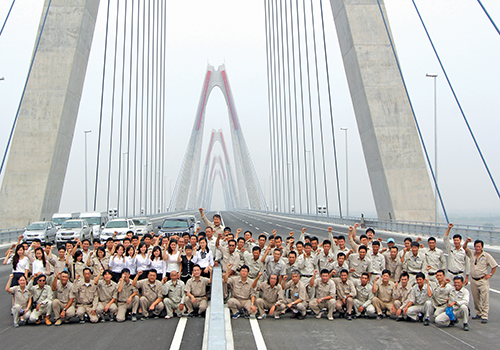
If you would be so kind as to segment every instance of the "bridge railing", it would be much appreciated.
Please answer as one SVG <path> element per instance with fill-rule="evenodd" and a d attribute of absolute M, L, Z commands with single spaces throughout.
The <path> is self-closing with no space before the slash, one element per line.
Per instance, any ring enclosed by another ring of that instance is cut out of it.
<path fill-rule="evenodd" d="M 10 228 L 8 229 L 0 229 L 0 244 L 4 244 L 16 242 L 19 236 L 23 234 L 25 229 L 23 228 Z"/>
<path fill-rule="evenodd" d="M 416 235 L 426 237 L 432 236 L 437 238 L 444 236 L 447 228 L 447 223 L 419 222 L 396 220 L 380 220 L 375 218 L 330 216 L 322 215 L 302 215 L 294 213 L 285 213 L 265 211 L 249 210 L 260 214 L 275 215 L 312 220 L 339 225 L 351 226 L 356 223 L 360 223 L 362 228 L 366 228 L 370 227 L 376 230 L 399 233 Z M 470 237 L 474 240 L 479 239 L 490 245 L 500 245 L 500 227 L 463 224 L 455 224 L 450 235 L 459 234 L 464 238 Z"/>

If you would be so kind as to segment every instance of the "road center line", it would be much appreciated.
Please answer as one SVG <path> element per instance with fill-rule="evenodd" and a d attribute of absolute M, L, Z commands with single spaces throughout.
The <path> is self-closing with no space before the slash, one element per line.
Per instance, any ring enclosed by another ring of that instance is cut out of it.
<path fill-rule="evenodd" d="M 267 348 L 260 329 L 258 322 L 256 318 L 251 318 L 249 319 L 254 338 L 257 348 L 257 350 L 267 350 Z"/>
<path fill-rule="evenodd" d="M 187 318 L 182 316 L 179 320 L 173 339 L 170 348 L 170 350 L 176 350 L 180 349 L 182 341 L 183 336 L 187 322 Z"/>
<path fill-rule="evenodd" d="M 475 347 L 460 339 L 447 332 L 440 328 L 436 326 L 431 324 L 434 328 L 448 335 L 458 341 L 464 344 L 473 349 L 475 349 Z"/>

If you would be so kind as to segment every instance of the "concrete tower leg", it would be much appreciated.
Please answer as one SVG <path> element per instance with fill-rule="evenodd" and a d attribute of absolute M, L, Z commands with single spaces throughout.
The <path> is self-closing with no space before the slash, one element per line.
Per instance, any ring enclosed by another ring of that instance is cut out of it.
<path fill-rule="evenodd" d="M 53 213 L 58 211 L 84 81 L 95 25 L 100 0 L 53 0 L 51 4 L 23 101 L 19 113 L 18 120 L 10 151 L 0 194 L 0 226 L 4 228 L 25 226 L 31 221 L 39 219 L 50 219 Z M 45 0 L 39 31 L 49 4 L 49 0 Z"/>
<path fill-rule="evenodd" d="M 369 175 L 377 212 L 380 219 L 395 219 L 417 221 L 432 221 L 434 216 L 434 197 L 411 109 L 390 43 L 377 0 L 330 0 L 350 91 Z M 381 0 L 382 7 L 386 21 L 385 6 Z"/>

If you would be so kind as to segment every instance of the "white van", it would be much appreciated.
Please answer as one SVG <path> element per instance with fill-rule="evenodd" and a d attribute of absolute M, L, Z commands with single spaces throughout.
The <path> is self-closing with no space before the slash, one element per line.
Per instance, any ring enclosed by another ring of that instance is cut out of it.
<path fill-rule="evenodd" d="M 52 222 L 59 228 L 66 220 L 74 219 L 78 219 L 80 215 L 80 212 L 73 212 L 71 213 L 57 213 L 53 214 L 52 218 Z"/>
<path fill-rule="evenodd" d="M 92 234 L 92 238 L 99 241 L 101 232 L 104 227 L 108 221 L 108 215 L 106 211 L 101 212 L 86 212 L 80 214 L 80 218 L 86 220 L 91 228 Z"/>

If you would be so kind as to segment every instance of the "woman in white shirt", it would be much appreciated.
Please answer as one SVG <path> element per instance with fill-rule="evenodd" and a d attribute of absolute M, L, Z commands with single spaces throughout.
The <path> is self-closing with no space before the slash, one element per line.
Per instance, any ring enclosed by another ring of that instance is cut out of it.
<path fill-rule="evenodd" d="M 151 268 L 151 261 L 147 253 L 148 248 L 147 247 L 146 243 L 142 242 L 139 245 L 138 251 L 135 257 L 136 269 L 136 271 L 143 271 L 143 273 L 139 276 L 138 280 L 146 279 Z"/>
<path fill-rule="evenodd" d="M 133 245 L 129 245 L 126 249 L 125 259 L 126 263 L 126 269 L 127 267 L 130 271 L 130 278 L 133 280 L 135 278 L 136 272 L 136 261 L 135 259 L 136 253 L 135 249 Z"/>
<path fill-rule="evenodd" d="M 157 274 L 157 275 L 156 279 L 160 281 L 162 280 L 164 275 L 166 266 L 165 261 L 162 256 L 161 248 L 159 246 L 155 246 L 152 251 L 150 259 L 151 261 L 151 270 L 156 270 Z"/>
<path fill-rule="evenodd" d="M 120 243 L 116 248 L 114 255 L 110 258 L 109 265 L 111 269 L 112 273 L 112 280 L 117 283 L 118 283 L 121 277 L 121 273 L 122 271 L 126 266 L 125 256 L 124 251 L 124 246 Z"/>
<path fill-rule="evenodd" d="M 166 267 L 166 271 L 165 275 L 170 279 L 170 272 L 175 270 L 176 271 L 180 274 L 181 273 L 180 266 L 179 257 L 180 253 L 177 249 L 177 242 L 175 239 L 171 239 L 168 244 L 168 247 L 166 252 L 165 253 Z"/>
<path fill-rule="evenodd" d="M 3 265 L 12 263 L 12 270 L 13 276 L 11 284 L 11 287 L 19 285 L 18 280 L 20 276 L 24 275 L 27 279 L 29 271 L 30 266 L 30 262 L 28 258 L 24 254 L 25 250 L 22 244 L 21 244 L 16 247 L 14 255 L 8 259 L 4 259 Z"/>
<path fill-rule="evenodd" d="M 45 256 L 43 248 L 39 247 L 35 249 L 35 259 L 33 259 L 32 264 L 32 273 L 33 277 L 36 277 L 41 274 L 45 274 L 46 276 L 50 275 L 50 267 L 45 258 Z"/>
<path fill-rule="evenodd" d="M 210 251 L 205 237 L 200 237 L 198 244 L 199 244 L 200 248 L 196 251 L 196 255 L 194 261 L 194 263 L 199 265 L 202 269 L 202 276 L 210 278 L 209 266 L 214 266 L 214 261 L 212 252 Z"/>

